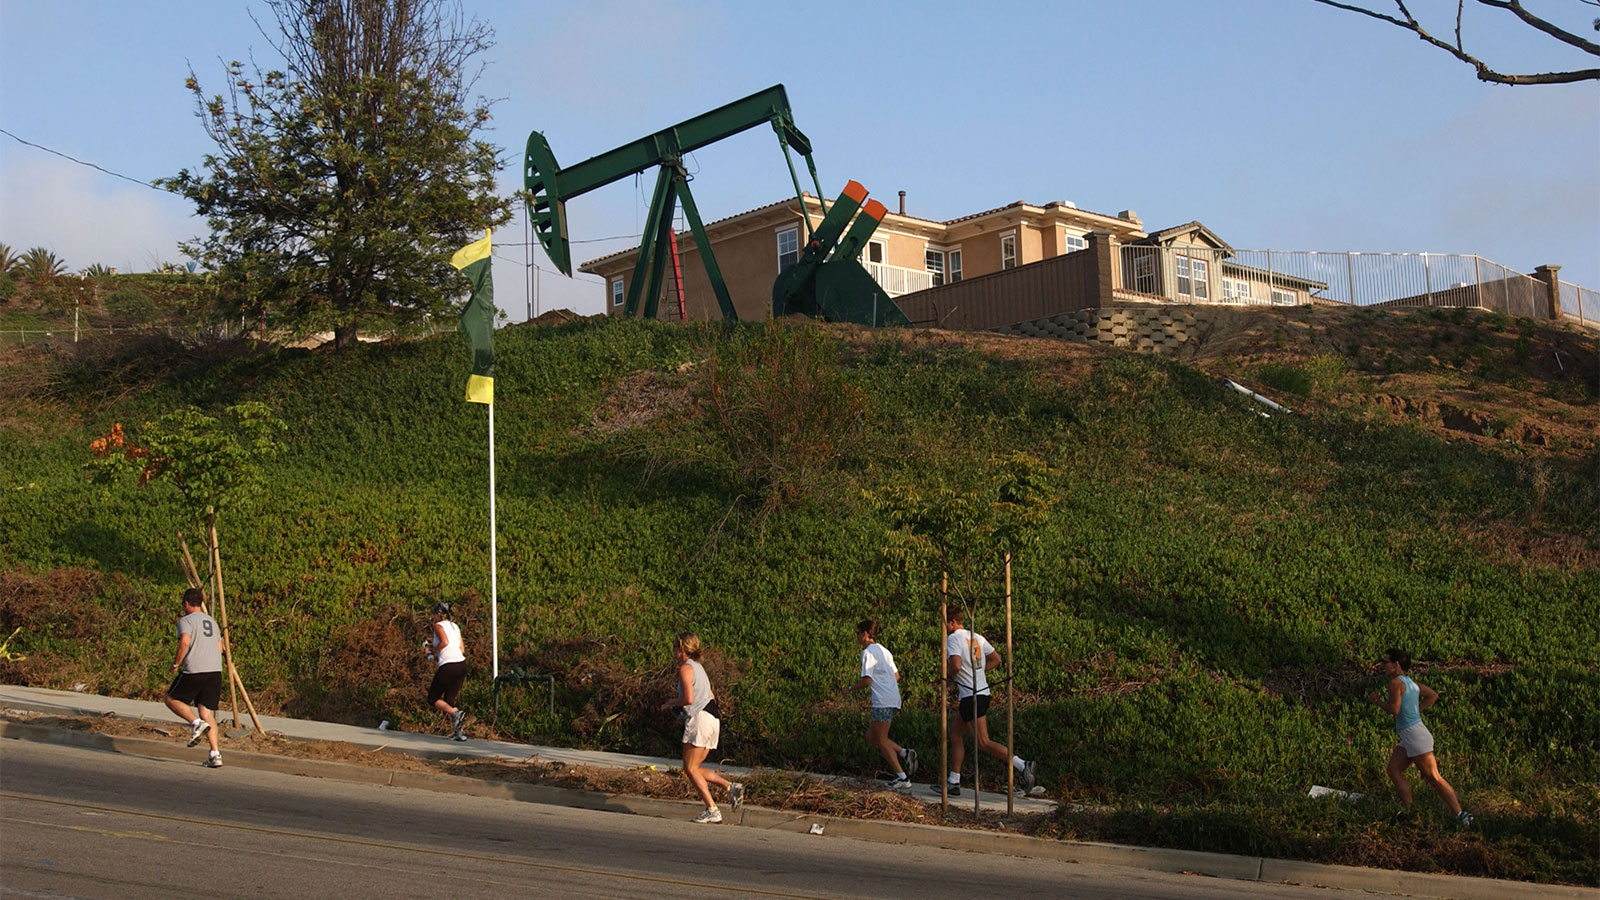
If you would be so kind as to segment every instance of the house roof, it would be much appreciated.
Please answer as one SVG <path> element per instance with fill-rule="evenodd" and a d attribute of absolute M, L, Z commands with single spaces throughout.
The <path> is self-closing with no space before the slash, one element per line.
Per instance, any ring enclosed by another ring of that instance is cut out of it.
<path fill-rule="evenodd" d="M 1170 227 L 1151 232 L 1141 243 L 1161 245 L 1186 235 L 1193 235 L 1201 238 L 1214 246 L 1231 252 L 1234 248 L 1203 224 L 1196 220 L 1184 224 Z"/>

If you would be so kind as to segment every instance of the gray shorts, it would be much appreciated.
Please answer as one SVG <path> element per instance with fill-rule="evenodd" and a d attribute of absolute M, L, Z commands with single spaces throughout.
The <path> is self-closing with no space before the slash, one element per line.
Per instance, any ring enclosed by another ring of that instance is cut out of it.
<path fill-rule="evenodd" d="M 1415 758 L 1428 753 L 1432 753 L 1434 749 L 1434 741 L 1432 735 L 1423 723 L 1418 722 L 1397 733 L 1398 744 L 1409 758 Z"/>

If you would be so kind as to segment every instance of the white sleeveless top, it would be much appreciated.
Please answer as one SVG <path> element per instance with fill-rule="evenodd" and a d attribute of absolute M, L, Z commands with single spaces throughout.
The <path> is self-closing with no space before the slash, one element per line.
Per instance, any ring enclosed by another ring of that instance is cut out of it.
<path fill-rule="evenodd" d="M 459 627 L 452 621 L 446 620 L 437 623 L 443 630 L 447 639 L 445 644 L 441 649 L 438 645 L 438 637 L 436 633 L 433 640 L 436 651 L 437 664 L 441 666 L 449 663 L 465 661 L 462 641 Z"/>

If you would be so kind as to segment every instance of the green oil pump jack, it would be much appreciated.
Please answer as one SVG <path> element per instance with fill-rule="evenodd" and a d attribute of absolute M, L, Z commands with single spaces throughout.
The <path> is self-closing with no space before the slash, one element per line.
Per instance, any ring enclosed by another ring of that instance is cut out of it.
<path fill-rule="evenodd" d="M 626 292 L 624 315 L 636 316 L 643 298 L 645 317 L 656 317 L 664 267 L 670 251 L 675 210 L 680 201 L 723 316 L 730 321 L 738 318 L 691 193 L 682 155 L 766 122 L 774 129 L 786 159 L 809 237 L 801 262 L 779 276 L 788 287 L 773 292 L 775 313 L 800 312 L 834 318 L 836 312 L 868 312 L 848 319 L 866 324 L 886 324 L 905 319 L 887 298 L 875 300 L 881 290 L 854 256 L 883 217 L 860 216 L 847 233 L 845 229 L 867 192 L 851 181 L 860 196 L 850 199 L 851 187 L 831 211 L 824 205 L 823 227 L 813 229 L 790 151 L 802 153 L 819 199 L 822 195 L 809 140 L 795 125 L 784 87 L 779 84 L 564 169 L 559 166 L 545 137 L 537 131 L 530 133 L 525 150 L 524 186 L 531 227 L 552 263 L 567 276 L 573 274 L 564 207 L 569 199 L 655 167 L 659 172 L 634 270 Z M 854 238 L 849 256 L 828 252 L 842 249 Z M 880 303 L 895 314 L 874 315 Z M 803 270 L 797 277 L 783 278 L 796 268 Z"/>

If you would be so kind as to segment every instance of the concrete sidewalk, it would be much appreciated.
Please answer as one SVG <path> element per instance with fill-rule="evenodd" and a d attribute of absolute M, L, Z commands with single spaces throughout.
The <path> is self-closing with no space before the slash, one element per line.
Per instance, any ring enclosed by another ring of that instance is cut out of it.
<path fill-rule="evenodd" d="M 290 739 L 343 742 L 360 747 L 429 758 L 466 758 L 528 760 L 620 769 L 655 767 L 662 770 L 681 767 L 680 759 L 553 747 L 477 739 L 458 742 L 442 736 L 271 716 L 260 716 L 261 728 Z M 162 703 L 38 688 L 0 685 L 0 707 L 60 715 L 107 715 L 178 725 L 177 717 Z M 1020 796 L 1013 799 L 1017 814 L 1046 814 L 1056 809 L 1053 801 Z M 937 784 L 918 783 L 906 795 L 936 806 L 941 800 Z M 984 812 L 1005 812 L 1007 799 L 1003 793 L 981 792 L 979 799 Z M 753 774 L 750 767 L 707 765 L 735 781 Z M 951 799 L 951 806 L 971 810 L 973 801 L 970 790 L 964 788 L 961 797 Z M 231 717 L 218 712 L 218 721 L 225 733 L 231 729 Z M 855 789 L 861 789 L 861 779 L 837 779 Z M 240 725 L 249 728 L 249 717 L 241 710 Z"/>

